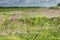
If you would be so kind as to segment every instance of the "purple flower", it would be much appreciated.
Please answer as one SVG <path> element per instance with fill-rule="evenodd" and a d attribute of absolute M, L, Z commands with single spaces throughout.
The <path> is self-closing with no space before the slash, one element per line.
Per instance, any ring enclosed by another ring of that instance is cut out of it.
<path fill-rule="evenodd" d="M 11 19 L 12 21 L 16 21 L 16 17 L 14 15 Z"/>
<path fill-rule="evenodd" d="M 0 18 L 0 22 L 1 22 L 3 18 L 1 16 Z"/>

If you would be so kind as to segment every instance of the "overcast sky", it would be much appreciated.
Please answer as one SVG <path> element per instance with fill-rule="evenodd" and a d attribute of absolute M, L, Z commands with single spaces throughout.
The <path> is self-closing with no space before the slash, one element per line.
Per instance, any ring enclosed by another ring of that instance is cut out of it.
<path fill-rule="evenodd" d="M 8 6 L 13 6 L 24 7 L 37 6 L 45 7 L 56 6 L 60 1 L 60 0 L 0 0 L 0 6 L 4 6 L 2 7 L 6 6 L 10 7 Z"/>

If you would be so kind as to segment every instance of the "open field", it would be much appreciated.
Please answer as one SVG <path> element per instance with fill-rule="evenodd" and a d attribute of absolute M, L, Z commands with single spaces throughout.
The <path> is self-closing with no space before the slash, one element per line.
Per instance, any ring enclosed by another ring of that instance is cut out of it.
<path fill-rule="evenodd" d="M 10 8 L 9 10 L 9 8 L 5 8 L 4 10 L 4 8 L 0 8 L 0 40 L 60 40 L 60 10 L 53 9 L 41 8 L 20 8 L 14 9 Z"/>

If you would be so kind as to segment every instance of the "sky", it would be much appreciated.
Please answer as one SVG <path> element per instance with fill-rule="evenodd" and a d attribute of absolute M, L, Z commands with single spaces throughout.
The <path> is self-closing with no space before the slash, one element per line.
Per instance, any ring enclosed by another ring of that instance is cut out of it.
<path fill-rule="evenodd" d="M 57 6 L 58 3 L 60 3 L 60 0 L 0 0 L 0 6 L 3 7 L 17 7 L 15 6 L 20 7 L 33 7 L 33 6 L 46 7 Z"/>

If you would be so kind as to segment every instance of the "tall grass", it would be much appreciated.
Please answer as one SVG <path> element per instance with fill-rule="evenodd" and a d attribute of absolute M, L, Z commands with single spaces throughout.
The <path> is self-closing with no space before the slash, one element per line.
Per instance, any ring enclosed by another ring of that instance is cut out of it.
<path fill-rule="evenodd" d="M 2 18 L 2 21 L 0 21 L 0 40 L 60 40 L 60 17 L 55 17 L 51 18 L 40 16 L 42 15 L 37 15 L 32 17 L 26 16 L 20 18 L 16 17 L 11 17 L 14 15 L 3 14 L 0 15 Z M 3 15 L 3 18 L 2 16 Z M 1 19 L 0 18 L 0 20 L 1 20 Z"/>

